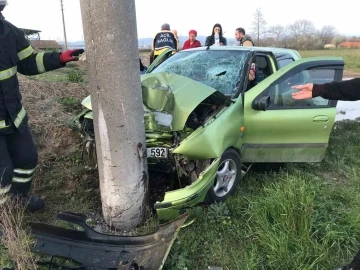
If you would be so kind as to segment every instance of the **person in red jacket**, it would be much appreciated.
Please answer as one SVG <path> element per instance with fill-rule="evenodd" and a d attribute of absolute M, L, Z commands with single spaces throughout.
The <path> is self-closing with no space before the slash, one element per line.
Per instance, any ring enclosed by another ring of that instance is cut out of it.
<path fill-rule="evenodd" d="M 185 41 L 183 46 L 182 49 L 183 50 L 189 49 L 192 48 L 201 47 L 201 45 L 200 41 L 196 40 L 197 35 L 197 31 L 195 30 L 190 30 L 189 33 L 189 39 Z"/>
<path fill-rule="evenodd" d="M 355 79 L 344 81 L 338 82 L 334 82 L 322 84 L 312 84 L 312 83 L 301 85 L 296 85 L 291 88 L 298 90 L 300 90 L 292 94 L 293 99 L 305 99 L 314 98 L 319 96 L 327 99 L 332 100 L 353 101 L 360 100 L 360 78 L 355 78 Z M 336 270 L 360 270 L 360 249 L 349 265 L 341 266 L 343 267 L 336 268 Z"/>

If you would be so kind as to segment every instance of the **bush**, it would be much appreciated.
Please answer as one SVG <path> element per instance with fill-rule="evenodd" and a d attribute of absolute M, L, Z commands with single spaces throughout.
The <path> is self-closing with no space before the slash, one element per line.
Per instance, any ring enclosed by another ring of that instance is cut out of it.
<path fill-rule="evenodd" d="M 84 80 L 82 76 L 82 75 L 81 71 L 74 69 L 72 70 L 68 72 L 67 71 L 67 75 L 68 81 L 77 83 L 79 82 L 83 82 Z"/>

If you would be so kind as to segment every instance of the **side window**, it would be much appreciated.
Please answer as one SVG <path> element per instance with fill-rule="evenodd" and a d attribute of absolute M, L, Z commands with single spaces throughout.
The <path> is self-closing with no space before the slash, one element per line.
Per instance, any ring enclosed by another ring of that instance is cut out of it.
<path fill-rule="evenodd" d="M 295 60 L 291 58 L 284 58 L 282 59 L 278 59 L 278 65 L 279 69 L 287 65 L 288 64 L 293 62 Z"/>
<path fill-rule="evenodd" d="M 263 55 L 257 55 L 255 59 L 256 69 L 256 75 L 255 77 L 256 83 L 260 83 L 263 80 L 269 76 L 273 73 L 272 70 L 271 65 L 267 56 Z"/>
<path fill-rule="evenodd" d="M 268 89 L 268 94 L 270 97 L 270 105 L 269 109 L 287 109 L 308 108 L 325 107 L 329 106 L 329 100 L 318 97 L 309 99 L 301 100 L 294 100 L 292 97 L 292 93 L 297 91 L 291 88 L 291 87 L 295 85 L 310 83 L 321 83 L 332 82 L 335 77 L 335 70 L 330 68 L 315 68 L 297 72 L 297 73 L 289 76 L 285 76 L 276 84 L 272 86 Z"/>

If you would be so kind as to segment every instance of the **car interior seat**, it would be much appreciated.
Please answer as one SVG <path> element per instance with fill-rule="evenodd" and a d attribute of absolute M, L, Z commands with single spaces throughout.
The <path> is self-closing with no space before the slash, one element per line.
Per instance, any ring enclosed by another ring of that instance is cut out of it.
<path fill-rule="evenodd" d="M 270 67 L 267 60 L 265 56 L 256 56 L 255 60 L 256 66 L 256 79 L 255 77 L 256 83 L 259 83 L 267 77 L 271 75 L 271 72 Z"/>

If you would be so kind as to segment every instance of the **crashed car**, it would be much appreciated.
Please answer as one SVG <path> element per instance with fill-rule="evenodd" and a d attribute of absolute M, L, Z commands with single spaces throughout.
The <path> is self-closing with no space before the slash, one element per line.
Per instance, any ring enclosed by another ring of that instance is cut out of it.
<path fill-rule="evenodd" d="M 218 47 L 202 47 L 181 51 L 174 54 L 169 50 L 162 53 L 148 68 L 147 73 L 141 76 L 149 176 L 154 205 L 160 220 L 170 220 L 182 213 L 189 212 L 202 203 L 210 203 L 223 201 L 233 193 L 238 183 L 254 163 L 320 162 L 324 156 L 336 114 L 336 101 L 327 100 L 320 97 L 304 100 L 294 100 L 291 96 L 293 85 L 308 83 L 322 83 L 342 80 L 344 63 L 341 57 L 322 57 L 302 58 L 297 51 L 281 48 L 226 46 Z M 74 119 L 81 127 L 85 137 L 84 148 L 95 164 L 96 162 L 91 101 L 89 96 L 83 100 L 82 104 L 86 109 Z M 250 68 L 255 65 L 256 74 L 254 81 L 249 80 Z"/>

